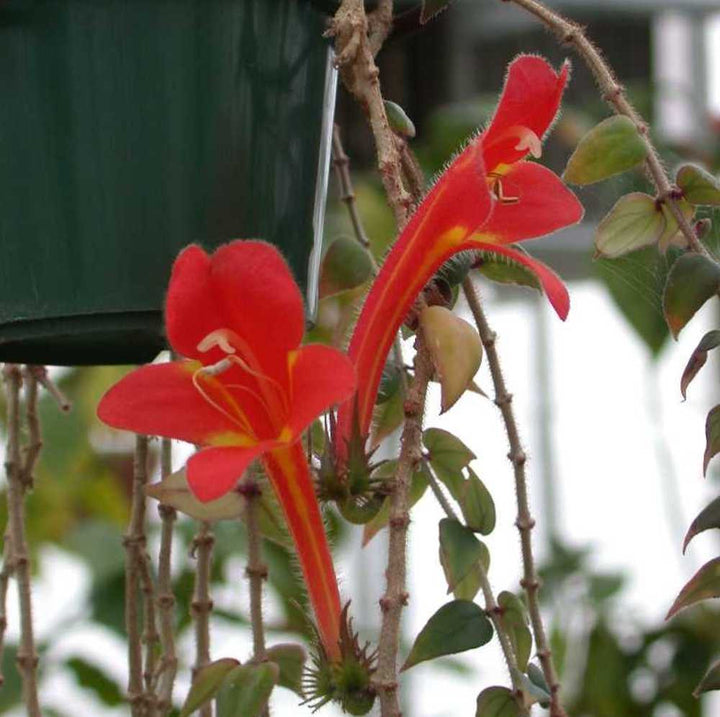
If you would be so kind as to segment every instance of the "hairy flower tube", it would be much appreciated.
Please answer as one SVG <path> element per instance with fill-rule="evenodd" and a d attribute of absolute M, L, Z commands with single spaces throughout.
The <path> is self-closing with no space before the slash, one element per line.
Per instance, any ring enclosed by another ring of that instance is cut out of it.
<path fill-rule="evenodd" d="M 358 383 L 356 397 L 340 407 L 335 438 L 335 451 L 340 464 L 344 463 L 352 436 L 359 430 L 361 440 L 367 436 L 384 364 L 395 335 L 417 296 L 443 262 L 459 251 L 481 250 L 506 257 L 534 273 L 559 316 L 564 320 L 569 310 L 569 298 L 563 282 L 548 267 L 509 244 L 522 240 L 542 236 L 579 221 L 584 213 L 578 200 L 553 172 L 535 162 L 525 160 L 526 156 L 540 157 L 541 140 L 555 118 L 568 76 L 568 64 L 557 73 L 543 58 L 522 55 L 511 63 L 501 98 L 490 125 L 466 146 L 439 178 L 398 237 L 370 289 L 349 344 L 348 354 L 355 365 Z"/>
<path fill-rule="evenodd" d="M 185 440 L 202 448 L 187 461 L 187 481 L 199 501 L 211 501 L 233 490 L 250 462 L 260 457 L 284 512 L 295 545 L 325 651 L 331 659 L 339 658 L 341 610 L 337 582 L 311 477 L 299 436 L 318 414 L 351 395 L 356 382 L 352 365 L 343 353 L 322 345 L 299 346 L 305 329 L 302 297 L 285 261 L 273 246 L 260 241 L 233 241 L 209 256 L 198 245 L 185 248 L 174 263 L 164 312 L 169 343 L 185 360 L 141 367 L 124 377 L 105 394 L 98 407 L 99 418 L 111 426 L 141 433 Z"/>

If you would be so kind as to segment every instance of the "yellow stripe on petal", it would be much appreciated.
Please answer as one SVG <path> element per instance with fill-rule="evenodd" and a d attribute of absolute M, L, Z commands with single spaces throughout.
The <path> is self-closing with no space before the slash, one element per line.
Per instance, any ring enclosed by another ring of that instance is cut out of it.
<path fill-rule="evenodd" d="M 209 435 L 206 441 L 208 445 L 220 447 L 251 447 L 258 444 L 258 440 L 251 436 L 246 434 L 242 434 L 238 432 L 228 431 L 229 432 L 218 433 Z"/>

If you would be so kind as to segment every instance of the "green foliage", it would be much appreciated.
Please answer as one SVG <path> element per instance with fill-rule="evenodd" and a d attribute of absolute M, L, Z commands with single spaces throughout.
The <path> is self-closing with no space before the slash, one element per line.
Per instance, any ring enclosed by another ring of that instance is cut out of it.
<path fill-rule="evenodd" d="M 633 168 L 643 161 L 647 154 L 647 147 L 641 138 L 633 121 L 624 116 L 613 116 L 599 123 L 581 140 L 568 162 L 563 178 L 567 182 L 582 185 L 594 183 Z"/>
<path fill-rule="evenodd" d="M 720 528 L 720 496 L 705 507 L 692 522 L 686 534 L 683 545 L 683 554 L 689 543 L 697 534 L 713 528 Z"/>
<path fill-rule="evenodd" d="M 494 502 L 491 494 L 474 471 L 468 467 L 469 476 L 462 486 L 458 500 L 468 528 L 487 536 L 493 531 L 496 521 L 496 514 Z"/>
<path fill-rule="evenodd" d="M 706 446 L 703 458 L 703 474 L 706 475 L 708 465 L 713 456 L 720 452 L 720 405 L 713 408 L 708 414 L 706 420 L 705 432 L 706 436 Z"/>
<path fill-rule="evenodd" d="M 720 183 L 717 178 L 702 168 L 695 165 L 688 164 L 679 167 L 676 177 L 676 182 L 682 191 L 686 200 L 692 204 L 701 205 L 720 205 Z"/>
<path fill-rule="evenodd" d="M 452 518 L 443 518 L 439 524 L 440 559 L 448 585 L 448 592 L 452 592 L 456 587 L 478 563 L 482 564 L 486 572 L 489 567 L 489 553 L 486 546 L 476 538 L 472 530 Z"/>
<path fill-rule="evenodd" d="M 279 667 L 271 661 L 257 665 L 248 665 L 236 667 L 225 677 L 223 684 L 217 695 L 216 703 L 217 709 L 217 717 L 257 717 L 267 704 L 273 689 L 279 678 Z"/>
<path fill-rule="evenodd" d="M 658 243 L 665 232 L 666 226 L 665 216 L 653 198 L 643 193 L 635 192 L 621 197 L 597 228 L 595 238 L 596 256 L 614 259 L 644 247 Z"/>
<path fill-rule="evenodd" d="M 399 104 L 388 100 L 384 100 L 384 105 L 389 124 L 392 130 L 403 137 L 414 138 L 416 134 L 416 130 L 414 124 L 405 111 Z"/>
<path fill-rule="evenodd" d="M 214 661 L 198 670 L 193 680 L 191 687 L 178 717 L 187 717 L 212 699 L 219 692 L 228 674 L 240 665 L 238 660 L 231 658 L 223 658 Z"/>
<path fill-rule="evenodd" d="M 497 602 L 502 611 L 501 619 L 507 630 L 512 643 L 519 670 L 523 671 L 527 668 L 532 646 L 532 635 L 529 629 L 527 612 L 524 603 L 515 595 L 508 591 L 503 591 L 498 595 Z"/>
<path fill-rule="evenodd" d="M 330 245 L 325 252 L 321 265 L 319 285 L 319 297 L 323 298 L 357 288 L 363 284 L 371 277 L 373 269 L 367 250 L 354 238 L 346 236 L 339 236 Z"/>
<path fill-rule="evenodd" d="M 268 660 L 278 666 L 279 672 L 277 684 L 294 692 L 300 697 L 304 696 L 302 688 L 302 676 L 307 656 L 305 650 L 301 645 L 289 643 L 273 645 L 266 652 Z"/>
<path fill-rule="evenodd" d="M 516 700 L 513 693 L 510 689 L 499 686 L 495 686 L 484 689 L 478 696 L 477 701 L 476 713 L 475 717 L 518 717 L 522 714 L 521 709 Z"/>
<path fill-rule="evenodd" d="M 429 620 L 418 635 L 402 668 L 403 671 L 421 662 L 445 655 L 455 654 L 481 646 L 489 642 L 493 634 L 492 625 L 482 609 L 475 603 L 463 600 L 456 600 L 442 606 Z"/>
<path fill-rule="evenodd" d="M 663 307 L 666 320 L 671 331 L 676 339 L 682 329 L 708 299 L 715 295 L 720 289 L 720 266 L 708 258 L 698 254 L 685 254 L 677 259 L 669 272 L 663 298 Z"/>

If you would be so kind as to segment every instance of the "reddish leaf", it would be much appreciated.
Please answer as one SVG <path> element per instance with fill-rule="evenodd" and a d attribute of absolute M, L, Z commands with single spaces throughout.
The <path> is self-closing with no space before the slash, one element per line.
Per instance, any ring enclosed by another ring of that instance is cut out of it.
<path fill-rule="evenodd" d="M 666 616 L 666 621 L 682 609 L 705 599 L 720 597 L 720 558 L 715 558 L 704 565 L 688 582 L 681 591 Z"/>
<path fill-rule="evenodd" d="M 683 372 L 681 379 L 681 392 L 683 399 L 686 399 L 686 390 L 691 382 L 706 362 L 708 351 L 717 347 L 720 343 L 720 330 L 714 330 L 705 334 L 692 354 Z"/>
<path fill-rule="evenodd" d="M 708 465 L 713 456 L 720 452 L 720 404 L 711 410 L 707 415 L 705 432 L 706 434 L 706 447 L 703 460 L 703 474 L 706 474 Z"/>
<path fill-rule="evenodd" d="M 720 497 L 718 497 L 702 510 L 693 521 L 690 526 L 685 537 L 683 545 L 683 553 L 684 553 L 690 541 L 698 534 L 706 530 L 713 528 L 720 528 Z"/>

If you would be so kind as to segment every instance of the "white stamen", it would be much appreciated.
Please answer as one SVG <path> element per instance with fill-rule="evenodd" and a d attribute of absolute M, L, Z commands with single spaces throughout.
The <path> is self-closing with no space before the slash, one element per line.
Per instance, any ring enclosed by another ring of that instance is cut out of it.
<path fill-rule="evenodd" d="M 228 329 L 218 329 L 207 335 L 197 346 L 198 351 L 204 353 L 217 346 L 219 348 L 226 354 L 233 354 L 237 351 L 230 342 L 229 333 Z"/>

